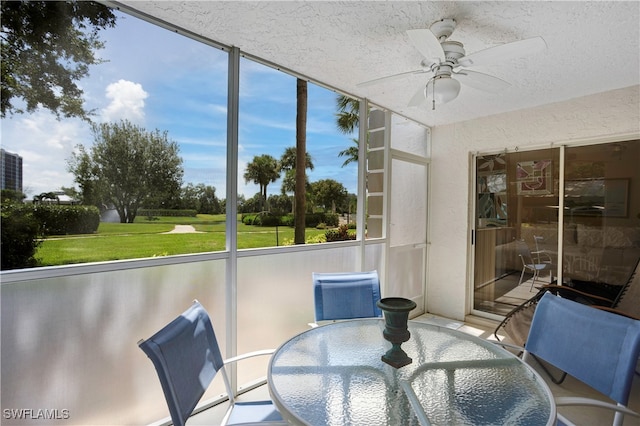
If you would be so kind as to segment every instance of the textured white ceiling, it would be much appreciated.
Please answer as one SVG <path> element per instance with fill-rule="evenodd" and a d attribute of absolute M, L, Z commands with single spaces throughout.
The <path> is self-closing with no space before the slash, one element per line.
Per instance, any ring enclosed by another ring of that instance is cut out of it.
<path fill-rule="evenodd" d="M 363 97 L 430 126 L 446 124 L 536 106 L 640 84 L 640 1 L 555 2 L 551 1 L 507 2 L 406 2 L 356 1 L 340 2 L 326 1 L 248 2 L 244 1 L 140 2 L 130 0 L 122 3 L 225 45 L 236 46 L 248 53 L 354 95 Z M 428 28 L 431 23 L 445 17 L 454 18 L 459 24 L 451 39 L 464 43 L 467 54 L 500 44 L 541 35 L 549 47 L 541 53 L 473 69 L 502 78 L 513 85 L 501 94 L 489 94 L 464 85 L 457 99 L 432 111 L 429 105 L 410 108 L 406 105 L 417 89 L 428 80 L 426 76 L 412 76 L 384 84 L 362 88 L 356 84 L 372 79 L 419 68 L 421 56 L 409 42 L 405 32 L 409 29 Z"/>

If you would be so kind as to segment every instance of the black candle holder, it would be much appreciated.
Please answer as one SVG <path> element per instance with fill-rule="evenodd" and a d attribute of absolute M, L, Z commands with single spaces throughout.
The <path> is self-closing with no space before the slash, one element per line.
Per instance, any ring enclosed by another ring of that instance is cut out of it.
<path fill-rule="evenodd" d="M 385 322 L 385 328 L 383 331 L 383 337 L 392 344 L 392 348 L 387 351 L 381 358 L 382 361 L 396 368 L 400 368 L 411 363 L 412 359 L 401 348 L 401 344 L 409 340 L 410 336 L 408 329 L 408 318 L 410 311 L 417 307 L 416 303 L 408 299 L 397 297 L 384 298 L 377 302 L 377 306 L 383 311 Z"/>

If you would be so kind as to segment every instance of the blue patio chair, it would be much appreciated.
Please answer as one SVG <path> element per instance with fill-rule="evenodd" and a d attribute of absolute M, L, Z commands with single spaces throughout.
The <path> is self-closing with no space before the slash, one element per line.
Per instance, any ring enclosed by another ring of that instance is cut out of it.
<path fill-rule="evenodd" d="M 314 290 L 315 314 L 316 323 L 310 325 L 315 326 L 320 321 L 378 317 L 382 317 L 382 312 L 376 304 L 381 298 L 380 285 L 377 270 L 368 272 L 326 273 L 312 273 L 312 278 Z"/>
<path fill-rule="evenodd" d="M 235 400 L 227 375 L 225 367 L 230 363 L 254 356 L 271 354 L 273 350 L 258 351 L 223 360 L 208 313 L 197 300 L 186 311 L 148 339 L 139 341 L 138 345 L 152 361 L 159 377 L 173 424 L 177 426 L 184 426 L 216 374 L 220 372 L 223 377 L 229 399 L 229 406 L 221 425 L 256 423 L 267 425 L 286 425 L 279 413 L 271 401 L 241 402 Z"/>
<path fill-rule="evenodd" d="M 624 414 L 640 417 L 638 413 L 626 408 L 628 401 L 637 362 L 640 355 L 640 321 L 600 310 L 547 293 L 545 293 L 537 304 L 524 352 L 524 359 L 531 355 L 541 359 L 572 376 L 615 401 L 617 405 L 591 398 L 566 397 L 556 397 L 556 406 L 573 405 L 586 405 L 610 409 L 616 411 L 613 424 L 617 426 L 622 424 Z M 573 424 L 563 416 L 558 415 L 558 424 Z"/>

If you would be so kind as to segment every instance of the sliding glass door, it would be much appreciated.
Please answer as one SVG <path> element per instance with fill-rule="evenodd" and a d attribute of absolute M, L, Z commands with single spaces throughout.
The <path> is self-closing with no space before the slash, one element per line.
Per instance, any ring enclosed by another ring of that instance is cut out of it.
<path fill-rule="evenodd" d="M 637 264 L 640 254 L 640 140 L 613 143 L 480 155 L 475 158 L 476 198 L 475 202 L 473 298 L 473 310 L 492 314 L 503 315 L 535 294 L 539 285 L 552 282 L 568 285 L 615 298 Z"/>

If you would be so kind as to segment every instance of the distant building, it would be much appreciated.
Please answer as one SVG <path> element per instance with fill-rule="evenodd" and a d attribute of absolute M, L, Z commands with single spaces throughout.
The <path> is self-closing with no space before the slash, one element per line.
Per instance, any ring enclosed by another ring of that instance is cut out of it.
<path fill-rule="evenodd" d="M 55 192 L 44 193 L 39 196 L 33 198 L 41 203 L 47 204 L 72 205 L 79 204 L 79 200 L 67 195 L 62 191 L 53 191 Z"/>
<path fill-rule="evenodd" d="M 23 177 L 22 168 L 22 157 L 16 154 L 7 152 L 3 149 L 0 149 L 1 154 L 0 169 L 1 167 L 0 180 L 0 189 L 10 189 L 22 192 Z"/>

